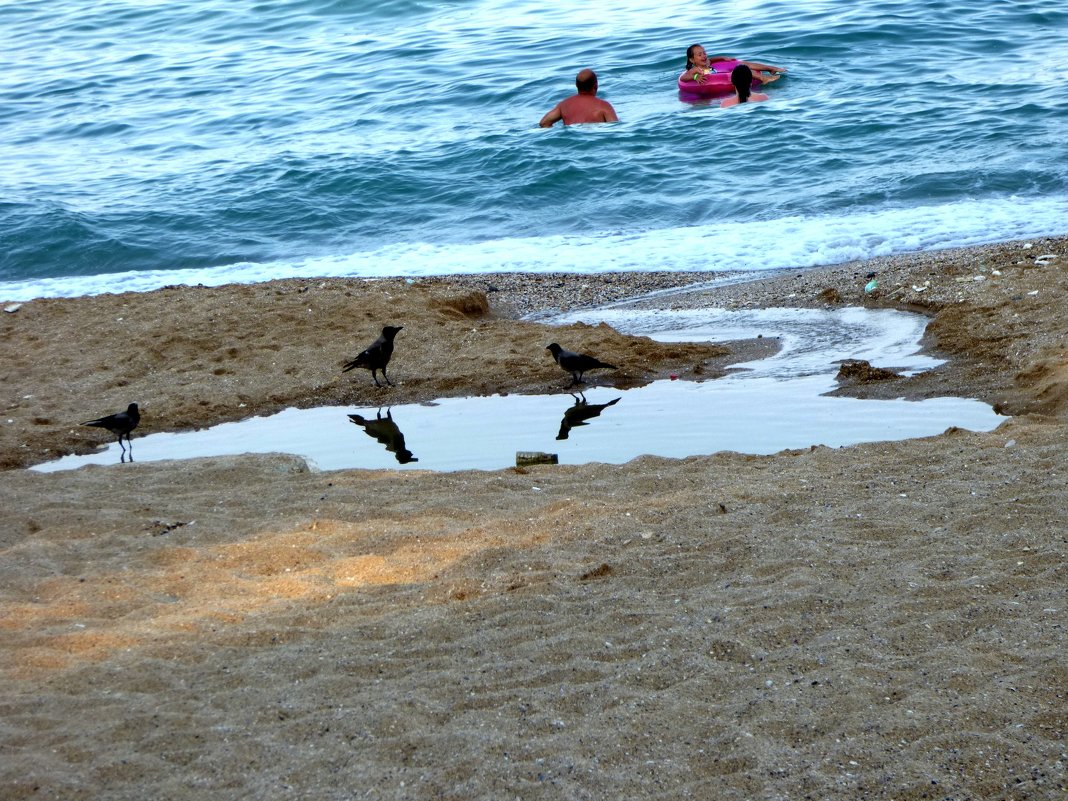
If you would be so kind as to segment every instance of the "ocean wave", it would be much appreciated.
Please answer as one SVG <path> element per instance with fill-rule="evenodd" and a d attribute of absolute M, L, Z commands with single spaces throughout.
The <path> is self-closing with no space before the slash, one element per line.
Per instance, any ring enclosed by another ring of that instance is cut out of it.
<path fill-rule="evenodd" d="M 1007 198 L 998 203 L 962 201 L 935 206 L 900 208 L 832 218 L 790 217 L 751 223 L 706 224 L 636 232 L 602 232 L 586 235 L 495 239 L 476 243 L 445 245 L 422 243 L 387 246 L 374 250 L 280 262 L 242 262 L 196 269 L 139 271 L 0 283 L 0 300 L 25 301 L 40 297 L 69 297 L 105 293 L 150 291 L 173 284 L 216 286 L 227 283 L 249 283 L 284 278 L 350 278 L 411 277 L 508 272 L 758 271 L 807 268 L 895 254 L 983 244 L 993 241 L 991 231 L 1000 232 L 999 240 L 1063 234 L 1063 221 L 1068 213 L 1068 197 L 1035 199 Z"/>
<path fill-rule="evenodd" d="M 315 264 L 372 275 L 415 252 L 420 269 L 546 269 L 533 252 L 573 253 L 566 264 L 607 263 L 643 269 L 618 242 L 685 236 L 673 232 L 700 227 L 699 242 L 717 242 L 721 256 L 694 245 L 699 261 L 742 260 L 727 231 L 757 230 L 778 241 L 783 220 L 808 220 L 788 252 L 813 253 L 812 220 L 836 220 L 822 249 L 832 256 L 843 231 L 873 227 L 904 209 L 952 207 L 956 202 L 997 210 L 1007 197 L 1060 199 L 1068 194 L 1063 97 L 1068 71 L 1047 58 L 1068 45 L 1068 15 L 1060 4 L 1031 0 L 999 5 L 973 0 L 868 4 L 709 1 L 699 21 L 645 0 L 607 0 L 565 8 L 521 0 L 355 3 L 344 0 L 275 0 L 248 5 L 201 0 L 185 4 L 146 4 L 128 0 L 56 0 L 52 3 L 0 5 L 0 122 L 7 145 L 0 154 L 0 282 L 77 284 L 85 276 L 107 274 L 200 271 L 216 274 L 313 269 Z M 711 50 L 785 64 L 790 74 L 769 88 L 770 103 L 730 111 L 681 101 L 675 86 L 686 46 L 696 40 Z M 601 96 L 613 103 L 623 120 L 618 125 L 539 129 L 536 123 L 553 104 L 573 91 L 575 72 L 586 65 L 598 70 Z M 979 214 L 987 238 L 1010 238 L 1039 224 L 992 212 Z M 641 257 L 686 270 L 690 260 L 651 246 Z M 931 241 L 958 242 L 975 233 L 966 223 Z M 517 243 L 514 253 L 497 250 L 499 242 Z"/>

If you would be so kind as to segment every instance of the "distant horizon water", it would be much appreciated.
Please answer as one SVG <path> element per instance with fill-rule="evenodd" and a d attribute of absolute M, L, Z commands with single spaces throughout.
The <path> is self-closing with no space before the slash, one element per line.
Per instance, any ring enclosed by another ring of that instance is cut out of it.
<path fill-rule="evenodd" d="M 523 0 L 449 0 L 360 6 L 340 0 L 286 0 L 240 7 L 215 0 L 176 4 L 60 0 L 0 7 L 0 301 L 150 289 L 172 284 L 219 284 L 284 278 L 418 276 L 504 272 L 711 271 L 804 268 L 878 256 L 1068 234 L 1068 63 L 1049 54 L 1068 51 L 1068 6 L 1035 0 L 993 5 L 976 0 L 900 0 L 859 8 L 828 2 L 699 2 L 682 20 L 663 6 L 637 0 L 594 0 L 578 9 L 558 10 Z M 787 66 L 789 75 L 768 87 L 769 102 L 736 110 L 685 102 L 674 86 L 688 44 L 700 41 L 709 50 Z M 538 130 L 539 116 L 574 89 L 574 73 L 592 66 L 621 123 Z"/>

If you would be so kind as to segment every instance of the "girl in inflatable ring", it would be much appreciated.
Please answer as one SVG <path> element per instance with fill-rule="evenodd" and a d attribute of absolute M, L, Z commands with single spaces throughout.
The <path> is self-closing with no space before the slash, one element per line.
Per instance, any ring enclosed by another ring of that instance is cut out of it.
<path fill-rule="evenodd" d="M 686 70 L 681 77 L 683 81 L 691 81 L 697 83 L 705 83 L 705 76 L 715 71 L 714 64 L 718 62 L 730 61 L 746 65 L 751 69 L 755 78 L 763 84 L 778 80 L 786 70 L 779 67 L 758 62 L 740 60 L 727 56 L 717 56 L 709 57 L 701 44 L 693 44 L 687 50 L 687 63 Z"/>

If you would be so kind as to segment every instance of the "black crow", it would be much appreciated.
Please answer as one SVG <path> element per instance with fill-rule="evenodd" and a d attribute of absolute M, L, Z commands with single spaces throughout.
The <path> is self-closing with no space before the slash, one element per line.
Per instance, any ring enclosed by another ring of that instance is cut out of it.
<path fill-rule="evenodd" d="M 618 369 L 613 365 L 605 363 L 592 356 L 572 352 L 565 350 L 557 343 L 553 343 L 545 347 L 552 353 L 554 359 L 562 369 L 571 373 L 573 379 L 570 386 L 580 383 L 584 383 L 583 376 L 586 371 L 597 368 Z"/>
<path fill-rule="evenodd" d="M 375 373 L 380 369 L 388 385 L 392 386 L 385 369 L 391 358 L 394 347 L 394 338 L 404 327 L 386 326 L 382 330 L 382 334 L 366 349 L 350 362 L 344 365 L 342 373 L 358 367 L 371 370 L 376 386 L 381 386 Z"/>
<path fill-rule="evenodd" d="M 130 403 L 126 411 L 113 414 L 81 423 L 81 425 L 104 428 L 117 436 L 120 447 L 125 455 L 125 448 L 122 443 L 125 436 L 132 455 L 132 443 L 130 439 L 130 433 L 138 424 L 140 420 L 140 415 L 137 403 Z"/>

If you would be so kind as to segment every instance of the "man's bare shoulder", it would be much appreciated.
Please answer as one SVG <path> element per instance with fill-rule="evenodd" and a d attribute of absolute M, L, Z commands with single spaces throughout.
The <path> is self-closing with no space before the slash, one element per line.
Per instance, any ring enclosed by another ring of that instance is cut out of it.
<path fill-rule="evenodd" d="M 560 107 L 566 124 L 613 121 L 617 119 L 614 109 L 608 102 L 596 97 L 585 95 L 576 95 L 561 102 Z"/>

